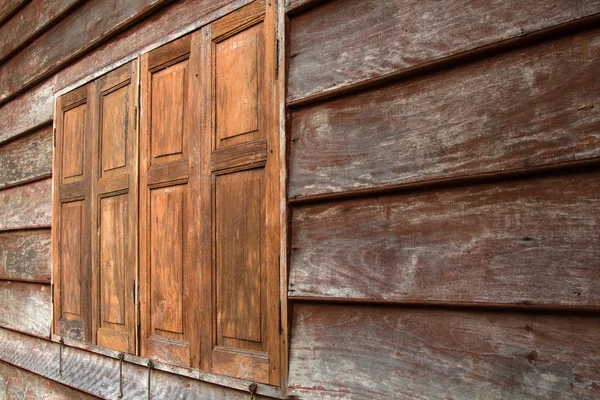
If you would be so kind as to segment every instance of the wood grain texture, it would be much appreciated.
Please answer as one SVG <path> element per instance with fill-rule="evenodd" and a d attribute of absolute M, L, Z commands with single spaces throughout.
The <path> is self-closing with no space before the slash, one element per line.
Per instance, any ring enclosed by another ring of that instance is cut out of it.
<path fill-rule="evenodd" d="M 50 285 L 44 284 L 6 281 L 0 281 L 0 304 L 2 304 L 0 311 L 0 326 L 40 337 L 49 338 L 52 318 L 51 290 Z"/>
<path fill-rule="evenodd" d="M 38 230 L 32 230 L 5 232 L 0 232 L 0 279 L 12 279 L 28 281 L 40 281 L 50 283 L 51 277 L 51 261 L 50 257 L 51 241 L 51 234 L 50 229 L 40 229 Z"/>
<path fill-rule="evenodd" d="M 0 62 L 25 43 L 37 36 L 51 24 L 62 17 L 67 12 L 71 10 L 80 0 L 32 0 L 25 5 L 20 11 L 4 24 L 0 28 Z"/>
<path fill-rule="evenodd" d="M 81 400 L 95 399 L 95 397 L 73 389 L 61 384 L 35 374 L 0 361 L 0 398 L 4 399 L 21 400 L 44 400 L 48 399 L 59 400 L 82 399 Z"/>
<path fill-rule="evenodd" d="M 103 398 L 116 399 L 119 393 L 119 363 L 117 359 L 66 346 L 63 351 L 63 376 L 59 377 L 59 344 L 0 328 L 0 360 L 10 363 L 52 380 Z M 193 378 L 189 378 L 153 369 L 151 377 L 151 398 L 156 399 L 185 399 L 208 400 L 212 399 L 235 400 L 246 400 L 249 396 L 247 391 L 236 390 L 212 384 Z M 123 399 L 147 399 L 147 367 L 125 362 L 123 366 Z M 266 399 L 257 394 L 256 399 Z"/>
<path fill-rule="evenodd" d="M 290 398 L 315 399 L 442 399 L 458 398 L 489 399 L 527 398 L 532 399 L 598 399 L 600 355 L 595 351 L 600 330 L 600 319 L 596 316 L 580 316 L 436 310 L 301 303 L 294 306 L 290 355 Z"/>
<path fill-rule="evenodd" d="M 107 0 L 99 3 L 93 2 L 85 2 L 73 12 L 68 15 L 47 32 L 33 41 L 17 54 L 0 66 L 0 104 L 40 80 L 58 70 L 64 64 L 75 59 L 123 29 L 138 19 L 166 4 L 169 0 Z"/>
<path fill-rule="evenodd" d="M 565 175 L 539 177 L 471 186 L 425 190 L 394 195 L 296 207 L 293 214 L 290 296 L 412 302 L 522 304 L 581 306 L 600 306 L 600 207 L 600 169 Z"/>
<path fill-rule="evenodd" d="M 600 30 L 596 29 L 516 50 L 450 70 L 391 85 L 321 104 L 300 108 L 292 114 L 292 127 L 289 196 L 293 198 L 318 194 L 341 192 L 452 177 L 521 169 L 600 156 L 600 83 L 597 66 L 600 55 Z"/>
<path fill-rule="evenodd" d="M 39 226 L 49 226 L 51 223 L 51 205 L 52 179 L 50 178 L 25 185 L 7 189 L 0 192 L 0 229 Z"/>
<path fill-rule="evenodd" d="M 4 23 L 5 19 L 15 12 L 26 0 L 3 0 L 0 4 L 0 23 Z"/>
<path fill-rule="evenodd" d="M 466 4 L 462 1 L 426 2 L 415 0 L 396 0 L 383 2 L 376 0 L 339 0 L 327 2 L 295 17 L 291 20 L 289 85 L 287 100 L 293 101 L 374 79 L 449 56 L 574 20 L 600 12 L 600 1 L 557 0 L 547 1 L 542 5 L 537 3 L 524 4 L 517 0 L 506 1 L 480 0 Z"/>
<path fill-rule="evenodd" d="M 0 147 L 0 164 L 2 167 L 0 170 L 0 189 L 17 184 L 39 179 L 41 177 L 47 177 L 51 175 L 52 171 L 52 127 L 48 125 L 28 135 L 8 143 Z"/>

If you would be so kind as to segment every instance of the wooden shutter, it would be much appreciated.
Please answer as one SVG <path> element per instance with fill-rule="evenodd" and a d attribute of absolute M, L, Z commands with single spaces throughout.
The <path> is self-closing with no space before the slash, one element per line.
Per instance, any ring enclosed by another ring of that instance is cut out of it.
<path fill-rule="evenodd" d="M 90 223 L 91 217 L 92 149 L 90 101 L 91 85 L 85 85 L 58 98 L 56 104 L 56 135 L 54 165 L 53 220 L 53 244 L 54 324 L 54 330 L 57 334 L 74 339 L 91 341 L 90 275 L 91 257 L 91 234 Z"/>
<path fill-rule="evenodd" d="M 136 321 L 134 298 L 134 288 L 137 271 L 137 213 L 138 191 L 138 136 L 136 127 L 138 95 L 137 64 L 135 60 L 100 78 L 93 83 L 93 156 L 92 189 L 93 197 L 91 225 L 93 229 L 92 276 L 92 299 L 93 341 L 99 345 L 128 353 L 136 353 Z"/>
<path fill-rule="evenodd" d="M 142 85 L 142 123 L 140 157 L 140 271 L 142 319 L 142 355 L 176 365 L 198 367 L 200 352 L 199 322 L 201 313 L 199 299 L 201 289 L 198 262 L 199 228 L 199 149 L 197 144 L 200 132 L 198 113 L 201 97 L 198 87 L 199 75 L 198 33 L 177 40 L 142 56 L 141 63 Z"/>
<path fill-rule="evenodd" d="M 205 302 L 214 305 L 204 332 L 213 339 L 205 344 L 205 353 L 212 356 L 202 365 L 214 373 L 271 384 L 279 384 L 279 303 L 278 299 L 279 277 L 279 194 L 278 137 L 274 117 L 275 103 L 274 34 L 272 8 L 267 6 L 268 15 L 265 19 L 265 2 L 257 1 L 220 19 L 204 29 L 203 58 L 204 72 L 203 91 L 208 94 L 202 146 L 202 159 L 210 161 L 202 166 L 202 215 L 208 215 L 202 226 L 203 275 L 209 277 L 212 284 L 204 292 Z"/>

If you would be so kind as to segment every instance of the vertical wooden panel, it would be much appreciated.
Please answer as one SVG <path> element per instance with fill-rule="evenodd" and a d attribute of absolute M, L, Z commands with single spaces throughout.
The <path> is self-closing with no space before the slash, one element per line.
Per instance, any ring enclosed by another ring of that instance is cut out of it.
<path fill-rule="evenodd" d="M 101 97 L 101 162 L 103 175 L 107 172 L 126 166 L 127 150 L 128 119 L 129 119 L 128 107 L 129 97 L 129 88 L 125 86 L 107 94 Z"/>
<path fill-rule="evenodd" d="M 63 156 L 62 161 L 62 171 L 63 183 L 73 182 L 83 175 L 83 151 L 85 144 L 85 131 L 86 105 L 82 104 L 64 112 L 64 139 L 62 152 Z"/>
<path fill-rule="evenodd" d="M 82 261 L 82 248 L 83 210 L 84 206 L 82 201 L 76 201 L 63 204 L 61 208 L 62 222 L 61 236 L 60 239 L 62 245 L 60 254 L 61 262 L 61 272 L 62 311 L 76 317 L 81 317 L 81 307 Z"/>

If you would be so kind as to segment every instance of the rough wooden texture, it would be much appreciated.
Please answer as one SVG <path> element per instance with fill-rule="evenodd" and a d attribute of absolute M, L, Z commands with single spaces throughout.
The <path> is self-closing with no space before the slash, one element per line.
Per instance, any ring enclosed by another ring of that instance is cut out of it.
<path fill-rule="evenodd" d="M 600 168 L 589 172 L 404 193 L 395 195 L 302 206 L 294 209 L 293 218 L 292 251 L 289 296 L 419 302 L 486 303 L 600 306 Z"/>
<path fill-rule="evenodd" d="M 45 284 L 4 281 L 0 281 L 0 303 L 2 306 L 0 309 L 0 326 L 41 337 L 50 337 L 50 332 L 52 315 L 51 292 L 50 285 Z"/>
<path fill-rule="evenodd" d="M 37 182 L 0 191 L 0 229 L 39 226 L 49 226 L 51 223 L 51 203 L 52 179 L 48 178 Z"/>
<path fill-rule="evenodd" d="M 291 20 L 289 85 L 288 102 L 326 92 L 331 92 L 347 86 L 374 79 L 449 56 L 567 22 L 600 12 L 600 0 L 548 0 L 542 5 L 536 2 L 481 0 L 465 3 L 461 1 L 428 2 L 417 0 L 394 0 L 390 1 L 368 0 L 344 0 L 327 2 L 295 17 Z"/>
<path fill-rule="evenodd" d="M 0 2 L 0 23 L 3 23 L 5 19 L 11 15 L 17 8 L 27 0 L 4 0 Z"/>
<path fill-rule="evenodd" d="M 49 125 L 24 137 L 6 144 L 0 147 L 0 164 L 2 167 L 0 170 L 0 189 L 9 186 L 13 186 L 20 183 L 39 179 L 41 177 L 49 177 L 52 171 L 52 127 Z"/>
<path fill-rule="evenodd" d="M 38 230 L 0 232 L 0 279 L 14 279 L 18 280 L 50 282 L 51 278 L 51 264 L 50 259 L 51 237 L 50 229 L 40 229 Z"/>
<path fill-rule="evenodd" d="M 62 359 L 62 377 L 59 376 L 59 344 L 2 329 L 0 329 L 0 360 L 13 364 L 42 376 L 103 398 L 116 399 L 119 393 L 119 360 L 71 347 L 65 346 Z M 190 399 L 207 400 L 211 399 L 236 400 L 248 399 L 248 392 L 240 391 L 152 369 L 151 380 L 151 398 L 156 399 Z M 123 399 L 146 399 L 148 368 L 126 362 L 123 365 Z M 265 399 L 259 394 L 256 399 Z"/>
<path fill-rule="evenodd" d="M 57 20 L 67 12 L 81 0 L 32 0 L 26 4 L 22 10 L 0 27 L 0 60 L 3 60 L 21 46 L 36 36 L 50 24 Z"/>
<path fill-rule="evenodd" d="M 0 66 L 0 102 L 4 102 L 29 86 L 56 71 L 65 63 L 73 60 L 143 16 L 167 3 L 169 0 L 107 0 L 100 2 L 85 2 L 48 31 L 28 45 L 16 55 Z"/>
<path fill-rule="evenodd" d="M 600 319 L 596 316 L 578 316 L 492 312 L 471 312 L 343 305 L 300 304 L 295 305 L 292 327 L 290 358 L 290 394 L 298 398 L 339 399 L 449 399 L 453 398 L 492 399 L 532 398 L 591 399 L 600 397 L 599 354 L 596 350 L 600 326 Z"/>
<path fill-rule="evenodd" d="M 289 196 L 295 197 L 376 187 L 452 177 L 518 169 L 600 156 L 600 82 L 597 69 L 600 56 L 600 30 L 596 29 L 503 54 L 458 68 L 364 92 L 357 95 L 298 109 L 292 115 L 292 128 Z"/>
<path fill-rule="evenodd" d="M 320 3 L 321 3 L 327 0 L 285 0 L 285 13 L 294 12 L 298 12 L 306 8 L 315 6 Z"/>
<path fill-rule="evenodd" d="M 58 400 L 80 399 L 84 400 L 91 399 L 95 399 L 95 397 L 73 389 L 61 384 L 0 361 L 0 398 L 4 399 L 21 400 L 43 400 L 47 399 Z"/>

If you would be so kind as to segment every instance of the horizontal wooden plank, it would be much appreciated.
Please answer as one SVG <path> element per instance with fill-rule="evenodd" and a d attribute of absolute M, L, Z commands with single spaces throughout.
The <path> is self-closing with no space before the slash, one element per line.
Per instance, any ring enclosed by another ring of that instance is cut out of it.
<path fill-rule="evenodd" d="M 116 399 L 119 393 L 119 363 L 117 359 L 108 357 L 77 348 L 65 346 L 62 356 L 62 378 L 59 374 L 59 344 L 6 330 L 0 328 L 0 359 L 42 376 L 103 398 Z M 248 391 L 242 391 L 204 382 L 195 378 L 189 378 L 154 369 L 151 373 L 151 399 L 220 399 L 229 400 L 249 398 Z M 127 362 L 123 362 L 123 399 L 147 399 L 147 387 L 148 367 Z M 256 399 L 266 399 L 261 394 L 259 386 L 259 395 L 255 396 Z"/>
<path fill-rule="evenodd" d="M 12 279 L 26 281 L 40 281 L 50 283 L 51 277 L 51 261 L 50 257 L 51 241 L 51 234 L 50 229 L 37 229 L 35 230 L 29 230 L 6 232 L 0 232 L 0 279 Z"/>
<path fill-rule="evenodd" d="M 0 398 L 7 399 L 16 399 L 39 400 L 45 399 L 60 400 L 80 399 L 84 400 L 97 398 L 48 379 L 0 361 Z"/>
<path fill-rule="evenodd" d="M 0 147 L 0 164 L 2 167 L 0 170 L 0 189 L 21 183 L 36 180 L 42 177 L 47 177 L 51 175 L 52 171 L 52 126 L 48 125 L 41 129 L 21 138 L 8 143 Z"/>
<path fill-rule="evenodd" d="M 82 0 L 32 0 L 26 4 L 23 8 L 8 21 L 0 27 L 0 61 L 3 60 L 25 43 L 29 41 L 47 28 L 47 26 L 57 20 Z"/>
<path fill-rule="evenodd" d="M 292 113 L 289 197 L 298 197 L 363 189 L 445 178 L 520 169 L 596 157 L 600 155 L 600 81 L 597 77 L 600 56 L 600 28 L 502 54 L 457 68 L 364 92 L 329 102 L 301 108 Z"/>
<path fill-rule="evenodd" d="M 295 101 L 319 94 L 335 91 L 347 86 L 375 79 L 436 60 L 561 24 L 600 12 L 600 0 L 546 0 L 542 6 L 536 2 L 478 0 L 466 4 L 458 0 L 431 2 L 416 0 L 350 0 L 345 2 L 331 1 L 295 16 L 291 21 L 288 101 Z"/>
<path fill-rule="evenodd" d="M 0 2 L 0 23 L 3 23 L 5 19 L 11 16 L 21 5 L 28 0 L 4 0 Z"/>
<path fill-rule="evenodd" d="M 26 88 L 55 72 L 66 63 L 72 61 L 142 17 L 166 4 L 169 0 L 106 0 L 101 2 L 85 2 L 59 22 L 51 29 L 36 39 L 0 66 L 0 103 L 14 96 Z"/>
<path fill-rule="evenodd" d="M 309 7 L 312 7 L 327 0 L 285 0 L 285 13 L 292 13 L 299 12 Z"/>
<path fill-rule="evenodd" d="M 51 286 L 47 284 L 4 281 L 0 281 L 0 304 L 2 304 L 0 311 L 0 327 L 4 327 L 37 336 L 49 338 L 52 318 Z"/>
<path fill-rule="evenodd" d="M 40 226 L 49 226 L 51 223 L 51 204 L 52 178 L 47 179 L 24 185 L 15 187 L 0 191 L 0 229 L 18 228 Z"/>
<path fill-rule="evenodd" d="M 503 304 L 524 305 L 600 306 L 600 167 L 590 171 L 468 186 L 424 190 L 393 195 L 301 206 L 293 209 L 292 244 L 289 296 L 402 302 Z"/>
<path fill-rule="evenodd" d="M 600 334 L 600 318 L 596 316 L 579 316 L 490 312 L 473 312 L 342 305 L 321 305 L 313 303 L 295 304 L 291 335 L 289 393 L 296 398 L 355 399 L 448 399 L 452 398 L 493 399 L 525 398 L 530 399 L 589 399 L 598 397 L 600 354 L 597 350 L 597 339 Z"/>

